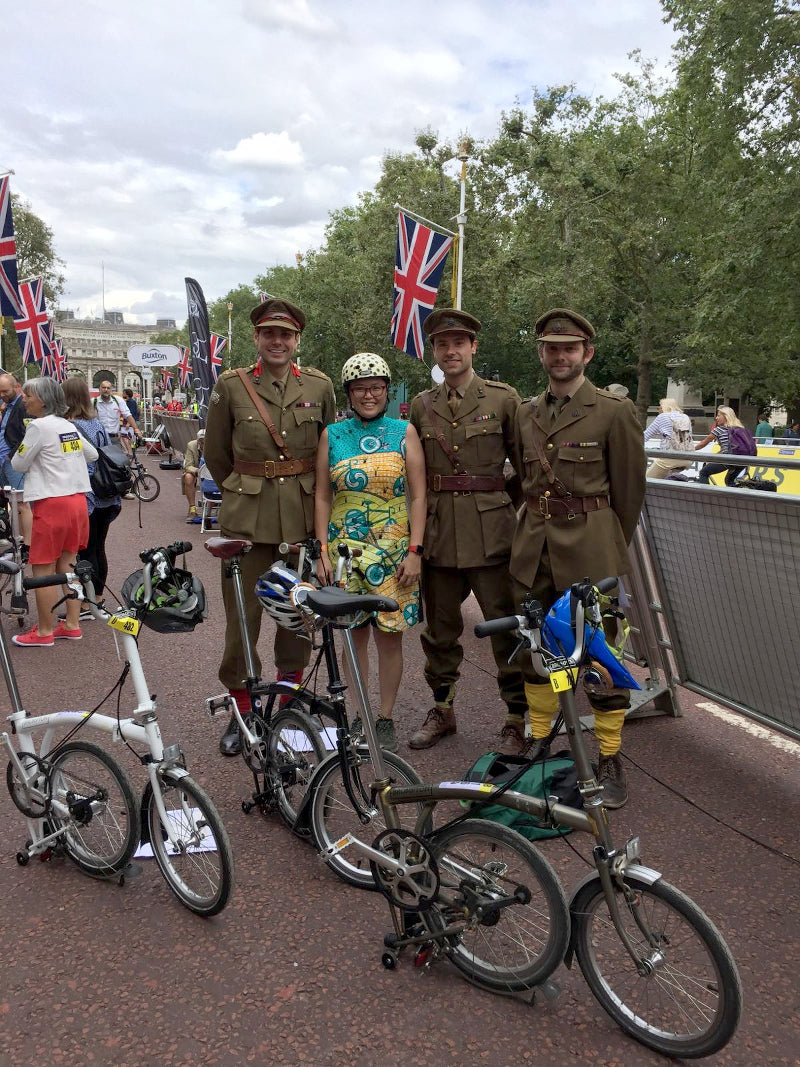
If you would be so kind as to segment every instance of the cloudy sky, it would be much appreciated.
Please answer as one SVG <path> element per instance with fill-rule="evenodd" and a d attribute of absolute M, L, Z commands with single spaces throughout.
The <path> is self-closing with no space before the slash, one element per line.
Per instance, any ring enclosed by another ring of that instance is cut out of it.
<path fill-rule="evenodd" d="M 656 0 L 459 0 L 406 0 L 398 4 L 375 0 L 112 0 L 39 0 L 4 12 L 4 103 L 0 116 L 0 171 L 13 169 L 12 187 L 52 229 L 58 254 L 66 261 L 67 288 L 61 303 L 85 315 L 102 313 L 101 263 L 105 264 L 105 307 L 124 311 L 127 321 L 147 323 L 161 317 L 186 318 L 184 276 L 195 276 L 211 300 L 273 265 L 294 262 L 295 253 L 320 244 L 329 212 L 352 202 L 376 181 L 386 151 L 411 151 L 417 130 L 430 126 L 445 138 L 493 136 L 501 109 L 529 101 L 532 88 L 571 82 L 590 95 L 615 93 L 614 73 L 632 69 L 627 53 L 637 48 L 666 68 L 673 38 Z"/>

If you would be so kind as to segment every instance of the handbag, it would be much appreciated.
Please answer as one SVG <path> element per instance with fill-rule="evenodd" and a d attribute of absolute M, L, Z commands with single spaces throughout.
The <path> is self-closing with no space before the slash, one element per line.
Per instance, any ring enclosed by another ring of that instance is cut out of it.
<path fill-rule="evenodd" d="M 106 443 L 101 445 L 99 436 L 95 447 L 98 453 L 93 472 L 90 476 L 91 490 L 98 499 L 107 499 L 123 495 L 131 490 L 133 483 L 133 476 L 131 470 L 130 458 L 123 448 L 109 442 L 104 428 L 101 434 Z M 78 428 L 84 438 L 89 439 Z"/>

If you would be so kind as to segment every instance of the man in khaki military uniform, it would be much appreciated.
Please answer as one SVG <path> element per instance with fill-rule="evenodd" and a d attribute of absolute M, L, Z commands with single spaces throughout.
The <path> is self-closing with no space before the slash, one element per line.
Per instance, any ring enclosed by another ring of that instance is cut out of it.
<path fill-rule="evenodd" d="M 306 320 L 301 310 L 290 302 L 273 297 L 251 311 L 258 360 L 247 371 L 228 370 L 221 375 L 210 396 L 205 441 L 205 461 L 223 496 L 218 519 L 223 535 L 253 540 L 254 548 L 242 558 L 242 573 L 249 633 L 255 649 L 260 631 L 262 611 L 253 591 L 258 577 L 277 559 L 279 543 L 301 541 L 313 531 L 314 457 L 322 429 L 336 418 L 332 381 L 319 370 L 298 366 L 292 361 Z M 225 648 L 219 678 L 246 710 L 245 665 L 232 584 L 222 563 L 222 590 L 226 616 Z M 309 657 L 309 644 L 279 626 L 275 634 L 274 657 L 279 679 L 297 680 Z M 235 755 L 242 746 L 237 725 L 233 717 L 219 745 L 224 755 Z M 273 425 L 271 429 L 265 424 L 247 386 L 260 398 Z M 256 651 L 256 667 L 260 675 L 261 663 Z"/>
<path fill-rule="evenodd" d="M 463 629 L 462 604 L 472 590 L 486 619 L 514 613 L 508 570 L 509 555 L 516 517 L 503 475 L 505 460 L 512 455 L 514 419 L 520 398 L 514 389 L 505 383 L 483 380 L 472 371 L 481 322 L 462 310 L 438 309 L 426 319 L 424 329 L 433 346 L 434 358 L 446 377 L 444 383 L 414 397 L 409 416 L 422 441 L 425 453 L 428 487 L 422 582 L 426 621 L 421 640 L 426 657 L 425 675 L 435 701 L 423 724 L 410 740 L 411 748 L 428 748 L 456 730 L 453 702 L 463 652 L 459 639 Z M 517 751 L 524 742 L 525 697 L 521 667 L 507 663 L 516 642 L 509 634 L 492 637 L 499 689 L 508 709 L 502 732 L 502 750 Z"/>
<path fill-rule="evenodd" d="M 631 400 L 596 388 L 583 374 L 594 353 L 595 330 L 589 321 L 572 310 L 555 308 L 541 316 L 535 324 L 540 361 L 548 376 L 548 388 L 540 395 L 522 403 L 517 414 L 515 432 L 517 467 L 522 477 L 525 500 L 514 537 L 510 565 L 516 604 L 530 591 L 547 609 L 571 583 L 587 576 L 594 581 L 626 573 L 630 568 L 627 548 L 637 524 L 645 490 L 645 457 L 641 427 Z M 600 746 L 599 774 L 607 806 L 620 807 L 627 800 L 627 785 L 619 754 L 622 726 L 629 698 L 623 690 L 624 698 L 605 702 L 600 695 L 588 694 L 595 711 L 595 730 Z M 526 689 L 533 739 L 545 738 L 557 708 L 557 697 L 547 681 L 539 678 L 525 661 Z"/>

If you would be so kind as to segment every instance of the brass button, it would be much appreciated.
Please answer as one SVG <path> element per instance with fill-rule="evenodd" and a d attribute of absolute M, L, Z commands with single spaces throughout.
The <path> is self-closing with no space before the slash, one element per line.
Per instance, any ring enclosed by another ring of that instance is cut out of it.
<path fill-rule="evenodd" d="M 237 491 L 238 493 L 242 493 L 243 491 L 242 487 L 239 487 Z"/>
<path fill-rule="evenodd" d="M 580 460 L 583 460 L 585 456 L 581 455 L 579 457 Z"/>
<path fill-rule="evenodd" d="M 281 411 L 285 413 L 287 410 L 286 406 L 281 409 L 283 410 Z"/>
<path fill-rule="evenodd" d="M 278 479 L 280 484 L 283 484 L 285 479 L 283 478 L 285 477 L 279 477 L 279 479 Z"/>
<path fill-rule="evenodd" d="M 482 432 L 484 434 L 486 434 L 486 429 L 483 429 Z"/>
<path fill-rule="evenodd" d="M 452 425 L 452 427 L 456 428 L 458 424 L 456 421 L 453 421 L 451 425 Z"/>
<path fill-rule="evenodd" d="M 551 519 L 551 515 L 549 514 L 548 514 L 544 516 L 545 520 L 547 521 Z"/>
<path fill-rule="evenodd" d="M 453 494 L 454 497 L 457 497 L 459 495 L 458 491 L 455 491 Z"/>
<path fill-rule="evenodd" d="M 453 447 L 453 451 L 457 451 L 459 450 L 459 446 L 458 445 L 454 445 Z"/>
<path fill-rule="evenodd" d="M 551 494 L 550 491 L 546 491 L 544 495 L 546 496 L 544 497 L 550 497 Z"/>
<path fill-rule="evenodd" d="M 285 457 L 284 456 L 283 454 L 279 454 L 279 460 L 282 461 L 283 461 Z"/>
<path fill-rule="evenodd" d="M 251 415 L 249 416 L 248 417 L 248 421 L 252 421 L 253 420 L 253 416 Z"/>
<path fill-rule="evenodd" d="M 282 435 L 285 437 L 287 435 L 287 431 L 286 430 L 282 430 Z"/>
<path fill-rule="evenodd" d="M 552 449 L 554 447 L 552 443 L 548 443 L 546 447 L 547 447 L 548 450 Z"/>

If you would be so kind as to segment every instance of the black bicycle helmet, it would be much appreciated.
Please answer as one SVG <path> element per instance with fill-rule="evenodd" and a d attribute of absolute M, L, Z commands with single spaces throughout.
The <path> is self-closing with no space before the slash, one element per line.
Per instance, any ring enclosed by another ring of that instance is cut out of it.
<path fill-rule="evenodd" d="M 159 633 L 191 633 L 197 624 L 207 617 L 207 604 L 204 588 L 199 579 L 186 570 L 172 568 L 167 578 L 160 578 L 154 575 L 150 603 L 144 604 L 143 572 L 141 568 L 130 575 L 123 584 L 121 594 L 124 604 L 136 610 L 137 616 L 144 625 Z"/>

